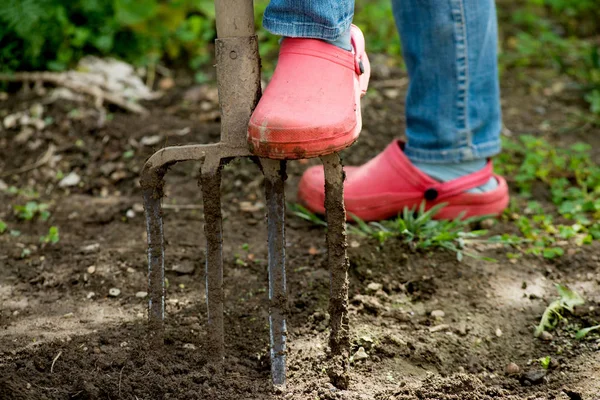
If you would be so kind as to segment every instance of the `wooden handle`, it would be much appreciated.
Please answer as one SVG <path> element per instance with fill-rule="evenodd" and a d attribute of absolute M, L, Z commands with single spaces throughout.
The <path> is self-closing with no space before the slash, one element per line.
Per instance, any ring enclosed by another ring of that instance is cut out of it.
<path fill-rule="evenodd" d="M 217 38 L 238 37 L 244 37 L 255 35 L 254 22 L 254 15 L 253 0 L 215 0 Z"/>

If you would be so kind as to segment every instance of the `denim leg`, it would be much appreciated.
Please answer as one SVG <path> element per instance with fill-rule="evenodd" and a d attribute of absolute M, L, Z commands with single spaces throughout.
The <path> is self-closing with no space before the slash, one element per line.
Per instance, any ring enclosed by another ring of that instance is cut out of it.
<path fill-rule="evenodd" d="M 331 41 L 336 41 L 349 31 L 354 12 L 354 0 L 272 0 L 266 8 L 263 18 L 263 27 L 272 34 L 289 37 L 313 38 Z"/>
<path fill-rule="evenodd" d="M 406 155 L 414 162 L 451 163 L 486 158 L 500 152 L 501 117 L 497 60 L 497 24 L 494 0 L 392 0 L 394 14 L 402 42 L 404 57 L 410 79 L 406 103 L 407 135 Z"/>

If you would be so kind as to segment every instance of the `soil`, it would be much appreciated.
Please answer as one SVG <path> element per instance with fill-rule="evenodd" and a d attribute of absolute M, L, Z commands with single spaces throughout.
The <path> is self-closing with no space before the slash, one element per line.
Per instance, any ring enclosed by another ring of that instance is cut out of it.
<path fill-rule="evenodd" d="M 36 201 L 50 204 L 50 221 L 19 221 L 11 208 L 28 200 L 27 194 L 0 191 L 0 218 L 21 235 L 0 234 L 0 399 L 14 400 L 37 399 L 347 399 L 352 400 L 449 399 L 600 399 L 600 340 L 593 336 L 583 342 L 572 339 L 572 326 L 565 322 L 545 341 L 534 338 L 533 330 L 548 303 L 556 297 L 554 283 L 561 282 L 579 291 L 588 301 L 571 319 L 587 326 L 600 320 L 600 244 L 571 249 L 557 262 L 531 256 L 509 261 L 503 248 L 481 247 L 476 250 L 499 261 L 489 262 L 467 258 L 460 262 L 449 252 L 416 252 L 394 239 L 382 244 L 361 237 L 349 236 L 351 353 L 363 347 L 369 358 L 351 363 L 349 390 L 333 388 L 324 369 L 327 360 L 329 276 L 326 266 L 325 231 L 288 213 L 286 247 L 289 298 L 288 379 L 286 392 L 276 392 L 271 388 L 268 349 L 267 241 L 262 176 L 250 160 L 235 160 L 224 169 L 222 183 L 224 227 L 226 361 L 222 373 L 207 365 L 206 322 L 203 214 L 197 163 L 176 164 L 166 176 L 164 222 L 168 287 L 164 346 L 153 345 L 147 338 L 146 300 L 141 292 L 147 291 L 146 238 L 139 175 L 145 159 L 163 145 L 218 142 L 220 124 L 214 120 L 214 87 L 173 88 L 163 99 L 145 105 L 152 111 L 148 117 L 114 111 L 106 118 L 87 105 L 63 101 L 43 105 L 54 122 L 23 145 L 14 140 L 19 130 L 0 130 L 0 171 L 9 171 L 38 161 L 51 143 L 57 147 L 53 158 L 42 167 L 3 178 L 6 185 L 34 189 L 39 195 Z M 584 139 L 599 148 L 599 129 L 567 119 L 568 110 L 582 106 L 565 93 L 541 93 L 508 78 L 503 83 L 505 123 L 512 135 L 531 133 L 547 136 L 558 145 Z M 365 162 L 403 132 L 405 80 L 398 74 L 375 81 L 364 103 L 364 130 L 358 144 L 343 153 L 345 164 Z M 0 102 L 1 116 L 25 109 L 47 97 L 21 91 Z M 287 198 L 293 202 L 300 173 L 316 161 L 288 162 Z M 58 187 L 59 173 L 77 172 L 82 181 L 74 187 Z M 42 245 L 39 239 L 51 225 L 59 226 L 60 242 Z M 509 223 L 497 222 L 494 232 L 514 231 Z M 545 371 L 536 360 L 551 355 L 550 367 Z M 161 137 L 153 145 L 143 145 L 154 135 Z M 117 297 L 109 294 L 111 287 L 121 290 Z M 562 134 L 565 127 L 576 131 L 571 135 Z M 547 195 L 541 190 L 538 200 L 545 202 Z"/>

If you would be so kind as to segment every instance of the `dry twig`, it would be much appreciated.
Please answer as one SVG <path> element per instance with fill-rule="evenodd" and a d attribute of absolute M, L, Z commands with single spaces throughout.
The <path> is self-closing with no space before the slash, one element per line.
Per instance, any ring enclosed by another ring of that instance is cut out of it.
<path fill-rule="evenodd" d="M 44 165 L 50 161 L 55 153 L 57 147 L 53 144 L 50 144 L 47 150 L 41 158 L 33 164 L 27 165 L 17 169 L 0 173 L 0 177 L 4 178 L 13 175 L 24 173 L 38 168 Z"/>
<path fill-rule="evenodd" d="M 92 96 L 100 103 L 105 100 L 130 112 L 147 115 L 148 111 L 141 105 L 127 101 L 125 98 L 115 94 L 109 93 L 97 86 L 80 84 L 69 79 L 67 73 L 47 72 L 20 72 L 16 73 L 0 73 L 0 81 L 17 82 L 45 82 L 64 87 L 74 91 Z"/>

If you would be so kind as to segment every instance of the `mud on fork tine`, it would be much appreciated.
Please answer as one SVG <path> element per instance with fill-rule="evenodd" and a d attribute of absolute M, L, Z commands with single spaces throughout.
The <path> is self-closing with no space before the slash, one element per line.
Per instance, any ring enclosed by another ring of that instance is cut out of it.
<path fill-rule="evenodd" d="M 260 64 L 257 39 L 254 32 L 253 0 L 216 0 L 215 4 L 217 15 L 217 38 L 216 45 L 217 79 L 221 112 L 221 141 L 217 143 L 167 147 L 158 151 L 147 160 L 140 178 L 144 202 L 148 241 L 148 303 L 149 335 L 154 345 L 163 343 L 165 309 L 165 246 L 161 205 L 165 176 L 170 166 L 178 162 L 194 160 L 201 162 L 200 179 L 204 204 L 206 247 L 206 285 L 208 316 L 206 353 L 208 360 L 217 370 L 221 370 L 225 355 L 223 282 L 222 223 L 220 195 L 221 169 L 227 162 L 240 157 L 249 157 L 256 161 L 248 146 L 246 139 L 248 122 L 260 96 Z M 343 197 L 343 169 L 338 153 L 321 157 L 325 169 L 326 193 L 328 262 L 331 277 L 330 308 L 331 334 L 329 344 L 331 350 L 327 369 L 332 383 L 340 388 L 348 387 L 347 369 L 350 346 L 348 324 L 348 291 L 345 220 Z M 286 161 L 260 159 L 258 163 L 265 177 L 265 193 L 267 206 L 269 294 L 270 351 L 272 379 L 274 385 L 279 388 L 285 387 L 288 301 L 287 296 L 285 264 L 285 201 L 284 188 Z"/>

